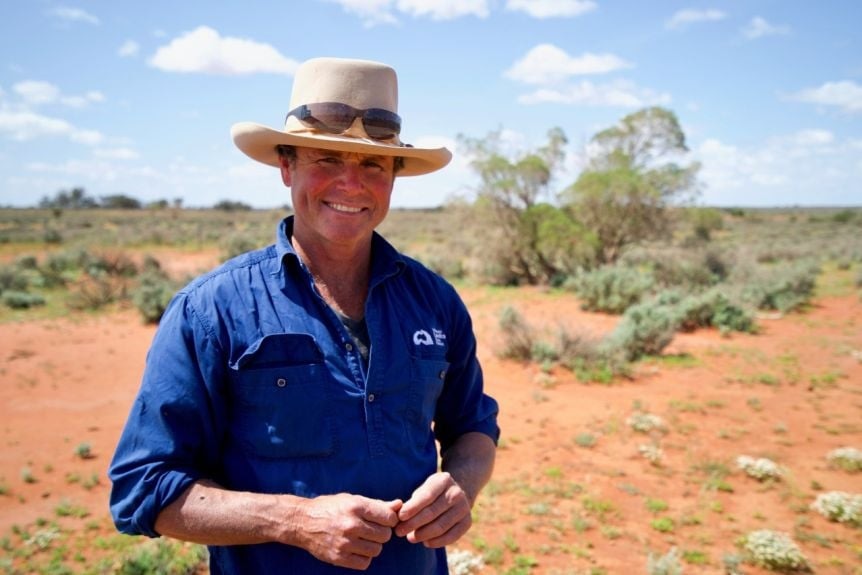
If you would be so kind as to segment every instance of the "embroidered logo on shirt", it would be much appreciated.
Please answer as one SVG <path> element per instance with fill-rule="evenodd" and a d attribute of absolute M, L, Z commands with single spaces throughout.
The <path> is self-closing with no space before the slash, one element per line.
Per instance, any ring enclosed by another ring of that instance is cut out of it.
<path fill-rule="evenodd" d="M 413 338 L 413 343 L 416 345 L 430 345 L 445 346 L 446 335 L 440 329 L 432 329 L 433 337 L 432 334 L 425 330 L 419 330 L 414 333 Z"/>

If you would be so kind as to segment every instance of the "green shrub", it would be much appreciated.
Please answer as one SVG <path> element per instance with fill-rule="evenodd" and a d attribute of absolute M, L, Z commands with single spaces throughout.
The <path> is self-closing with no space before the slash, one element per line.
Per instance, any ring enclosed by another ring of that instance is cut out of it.
<path fill-rule="evenodd" d="M 2 300 L 3 304 L 12 309 L 27 309 L 32 307 L 44 305 L 46 302 L 45 298 L 40 295 L 21 291 L 9 290 L 2 293 Z"/>
<path fill-rule="evenodd" d="M 230 235 L 221 242 L 221 248 L 222 258 L 226 260 L 258 248 L 260 245 L 255 239 L 243 233 L 236 233 Z"/>
<path fill-rule="evenodd" d="M 8 291 L 26 291 L 29 285 L 28 275 L 21 270 L 14 266 L 4 266 L 0 268 L 0 293 Z"/>
<path fill-rule="evenodd" d="M 119 575 L 191 575 L 200 571 L 206 564 L 208 554 L 206 548 L 200 545 L 162 539 L 147 541 L 129 551 L 120 559 L 113 572 Z"/>
<path fill-rule="evenodd" d="M 791 266 L 780 266 L 763 273 L 758 277 L 752 278 L 751 282 L 743 289 L 743 297 L 757 309 L 772 310 L 787 312 L 806 304 L 812 297 L 816 284 L 816 279 L 819 272 L 818 268 L 809 264 L 799 264 Z"/>
<path fill-rule="evenodd" d="M 609 337 L 608 343 L 614 348 L 622 351 L 628 361 L 633 361 L 647 355 L 658 355 L 672 340 L 678 325 L 677 315 L 672 307 L 648 303 L 642 303 L 630 307 Z"/>
<path fill-rule="evenodd" d="M 698 328 L 705 327 L 716 327 L 724 333 L 733 331 L 752 332 L 755 326 L 753 315 L 741 306 L 734 303 L 716 287 L 705 292 L 685 297 L 676 302 L 672 302 L 672 297 L 658 298 L 657 303 L 666 303 L 674 304 L 680 331 L 693 331 Z"/>
<path fill-rule="evenodd" d="M 158 323 L 176 291 L 178 286 L 168 278 L 160 268 L 157 261 L 151 259 L 144 265 L 144 272 L 138 277 L 138 285 L 132 292 L 132 301 L 146 323 Z"/>
<path fill-rule="evenodd" d="M 581 300 L 582 307 L 587 310 L 611 313 L 622 313 L 631 306 L 641 301 L 652 289 L 655 283 L 652 275 L 634 268 L 618 265 L 609 265 L 579 275 L 572 280 L 566 282 L 565 287 L 573 289 L 578 295 Z"/>

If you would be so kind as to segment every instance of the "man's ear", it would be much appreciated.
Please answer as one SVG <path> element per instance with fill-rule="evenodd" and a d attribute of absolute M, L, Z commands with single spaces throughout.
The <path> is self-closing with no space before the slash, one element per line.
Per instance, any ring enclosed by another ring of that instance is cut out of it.
<path fill-rule="evenodd" d="M 290 162 L 288 158 L 284 157 L 280 157 L 280 170 L 283 183 L 287 187 L 291 187 L 291 177 Z"/>

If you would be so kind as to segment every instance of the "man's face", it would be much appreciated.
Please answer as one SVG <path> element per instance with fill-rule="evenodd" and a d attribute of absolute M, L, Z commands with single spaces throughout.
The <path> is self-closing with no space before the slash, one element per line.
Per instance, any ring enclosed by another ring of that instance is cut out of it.
<path fill-rule="evenodd" d="M 305 239 L 333 244 L 354 244 L 368 239 L 373 231 L 383 220 L 388 212 L 394 180 L 394 157 L 332 151 L 313 148 L 296 147 L 296 161 L 282 160 L 281 172 L 284 183 L 291 188 L 293 207 L 295 212 L 294 233 Z"/>

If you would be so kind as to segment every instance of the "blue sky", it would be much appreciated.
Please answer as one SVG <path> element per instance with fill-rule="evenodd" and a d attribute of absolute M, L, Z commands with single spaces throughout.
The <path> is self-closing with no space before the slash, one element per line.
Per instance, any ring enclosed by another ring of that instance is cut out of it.
<path fill-rule="evenodd" d="M 233 146 L 228 130 L 235 121 L 253 121 L 279 128 L 287 111 L 293 71 L 299 62 L 319 55 L 383 60 L 398 70 L 403 140 L 416 145 L 447 145 L 456 155 L 449 167 L 433 175 L 398 180 L 393 198 L 395 207 L 435 206 L 453 197 L 469 197 L 476 181 L 457 137 L 481 138 L 498 129 L 513 153 L 543 145 L 548 129 L 561 127 L 569 139 L 566 169 L 555 182 L 559 190 L 576 180 L 590 137 L 640 108 L 657 104 L 675 111 L 687 136 L 691 160 L 701 161 L 701 205 L 862 205 L 862 3 L 850 0 L 627 1 L 597 0 L 442 0 L 170 1 L 0 0 L 0 205 L 30 206 L 64 188 L 83 187 L 94 197 L 121 193 L 146 201 L 181 198 L 186 206 L 209 206 L 221 199 L 241 200 L 258 207 L 284 206 L 289 196 L 275 170 L 249 160 Z"/>

